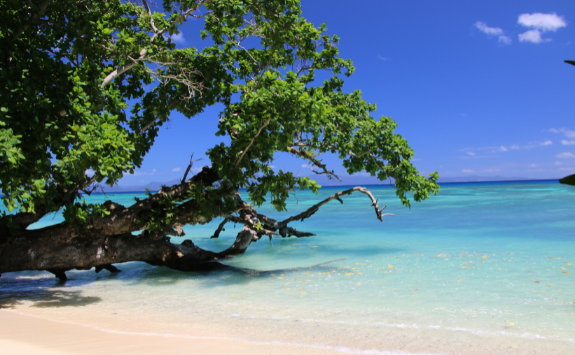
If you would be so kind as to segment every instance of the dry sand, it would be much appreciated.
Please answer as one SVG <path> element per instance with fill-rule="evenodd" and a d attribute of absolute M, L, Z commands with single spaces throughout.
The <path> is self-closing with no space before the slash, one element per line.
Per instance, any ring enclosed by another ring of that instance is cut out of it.
<path fill-rule="evenodd" d="M 37 355 L 52 355 L 75 354 L 81 355 L 160 354 L 185 354 L 218 355 L 222 354 L 247 355 L 261 355 L 265 354 L 300 355 L 313 354 L 322 355 L 343 353 L 334 350 L 299 346 L 284 344 L 263 344 L 251 343 L 238 340 L 221 339 L 188 338 L 163 335 L 126 334 L 102 330 L 82 325 L 53 321 L 17 313 L 13 311 L 0 310 L 0 354 Z"/>

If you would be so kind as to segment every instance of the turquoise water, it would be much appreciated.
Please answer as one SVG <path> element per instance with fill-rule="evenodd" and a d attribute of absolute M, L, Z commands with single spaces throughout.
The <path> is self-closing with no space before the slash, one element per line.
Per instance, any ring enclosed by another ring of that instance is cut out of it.
<path fill-rule="evenodd" d="M 332 347 L 349 352 L 382 353 L 389 351 L 452 353 L 519 352 L 526 345 L 533 353 L 574 348 L 575 337 L 575 188 L 554 183 L 530 183 L 443 185 L 440 194 L 409 209 L 401 206 L 392 188 L 370 187 L 373 194 L 387 207 L 386 212 L 396 214 L 378 222 L 367 196 L 359 193 L 343 198 L 344 204 L 333 201 L 308 220 L 291 224 L 298 229 L 315 233 L 317 237 L 262 240 L 252 244 L 246 254 L 227 261 L 238 270 L 207 273 L 184 273 L 137 263 L 118 265 L 123 272 L 117 275 L 87 271 L 69 272 L 70 281 L 63 286 L 46 273 L 26 272 L 2 275 L 0 279 L 0 305 L 57 318 L 66 313 L 78 320 L 90 317 L 92 324 L 120 330 L 132 327 L 128 321 L 106 321 L 120 312 L 149 325 L 145 331 L 186 335 L 210 334 L 206 329 L 216 329 L 220 335 L 257 341 L 293 342 Z M 185 227 L 186 237 L 201 247 L 216 251 L 223 250 L 231 244 L 240 228 L 229 224 L 218 240 L 209 239 L 220 221 L 214 221 L 206 226 Z M 317 195 L 301 191 L 290 202 L 288 214 L 279 215 L 262 207 L 259 212 L 278 218 L 296 214 L 341 189 L 325 188 Z M 129 206 L 135 194 L 89 197 L 91 201 L 110 199 Z M 57 214 L 41 221 L 36 227 L 61 221 Z"/>

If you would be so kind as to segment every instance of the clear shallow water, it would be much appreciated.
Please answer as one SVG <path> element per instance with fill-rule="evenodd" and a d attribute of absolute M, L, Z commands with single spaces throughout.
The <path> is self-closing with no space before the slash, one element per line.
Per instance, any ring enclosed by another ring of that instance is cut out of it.
<path fill-rule="evenodd" d="M 401 206 L 392 189 L 371 187 L 372 193 L 396 215 L 378 222 L 367 197 L 361 194 L 344 197 L 344 205 L 332 201 L 306 222 L 292 224 L 295 228 L 316 233 L 317 237 L 262 240 L 251 245 L 246 254 L 227 261 L 241 270 L 212 273 L 183 273 L 138 263 L 119 265 L 123 272 L 117 275 L 87 271 L 69 272 L 70 281 L 61 286 L 47 273 L 27 272 L 2 275 L 0 279 L 0 305 L 31 313 L 122 330 L 146 331 L 187 335 L 209 335 L 211 328 L 223 336 L 260 341 L 293 342 L 375 353 L 393 349 L 453 353 L 566 353 L 575 346 L 575 188 L 554 183 L 517 183 L 505 184 L 444 185 L 440 194 L 409 209 Z M 229 247 L 239 229 L 230 224 L 217 240 L 209 240 L 219 221 L 207 225 L 184 228 L 188 238 L 201 247 L 217 251 Z M 324 188 L 317 196 L 310 193 L 298 193 L 284 218 L 303 210 L 341 189 Z M 116 194 L 107 198 L 129 206 L 134 195 Z M 62 218 L 56 215 L 40 222 L 37 226 L 58 222 Z M 102 195 L 89 200 L 105 200 Z"/>

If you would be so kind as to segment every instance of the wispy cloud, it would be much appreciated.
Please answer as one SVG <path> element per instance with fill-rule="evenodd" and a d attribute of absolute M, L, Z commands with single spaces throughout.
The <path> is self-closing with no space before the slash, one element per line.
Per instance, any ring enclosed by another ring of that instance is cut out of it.
<path fill-rule="evenodd" d="M 575 145 L 575 140 L 570 140 L 572 141 L 566 140 L 561 140 L 562 145 Z"/>
<path fill-rule="evenodd" d="M 548 38 L 542 38 L 541 34 L 545 32 L 551 31 L 555 32 L 560 28 L 568 26 L 567 25 L 564 19 L 555 13 L 550 14 L 536 13 L 531 14 L 521 14 L 518 19 L 518 24 L 532 29 L 518 35 L 520 43 L 521 42 L 542 43 L 552 41 Z"/>
<path fill-rule="evenodd" d="M 575 158 L 575 155 L 573 153 L 569 152 L 564 152 L 557 155 L 556 156 L 556 157 L 561 159 L 570 158 Z"/>
<path fill-rule="evenodd" d="M 476 171 L 472 169 L 463 169 L 462 172 L 465 173 L 473 173 Z"/>
<path fill-rule="evenodd" d="M 566 137 L 571 139 L 575 138 L 575 131 L 565 128 L 555 129 L 556 128 L 552 128 L 548 130 L 549 132 L 558 134 L 562 134 Z"/>
<path fill-rule="evenodd" d="M 506 45 L 510 45 L 513 41 L 509 37 L 504 35 L 504 31 L 500 28 L 496 27 L 489 27 L 486 23 L 481 21 L 477 21 L 474 26 L 480 31 L 488 35 L 489 36 L 497 36 L 498 38 L 498 43 Z"/>
<path fill-rule="evenodd" d="M 503 145 L 499 146 L 493 146 L 473 148 L 467 148 L 460 150 L 471 156 L 475 156 L 477 152 L 487 151 L 489 153 L 494 153 L 507 152 L 515 150 L 533 149 L 533 148 L 549 146 L 554 143 L 550 140 L 545 140 L 547 141 L 533 143 L 526 145 L 513 145 L 507 146 Z"/>
<path fill-rule="evenodd" d="M 182 169 L 179 167 L 172 169 L 172 172 L 178 172 Z"/>
<path fill-rule="evenodd" d="M 379 55 L 378 54 L 377 58 L 383 61 L 388 61 L 391 59 L 388 57 L 383 57 Z"/>

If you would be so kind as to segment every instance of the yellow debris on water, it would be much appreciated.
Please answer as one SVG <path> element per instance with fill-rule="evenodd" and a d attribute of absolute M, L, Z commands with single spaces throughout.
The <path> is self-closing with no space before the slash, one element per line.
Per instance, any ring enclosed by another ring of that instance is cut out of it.
<path fill-rule="evenodd" d="M 516 324 L 513 322 L 509 322 L 508 325 L 513 326 Z"/>
<path fill-rule="evenodd" d="M 388 265 L 388 269 L 389 267 L 390 269 L 394 267 L 393 265 Z"/>
<path fill-rule="evenodd" d="M 318 248 L 318 246 L 310 246 L 313 248 Z"/>
<path fill-rule="evenodd" d="M 482 258 L 486 259 L 488 257 L 485 255 L 483 255 Z"/>
<path fill-rule="evenodd" d="M 277 276 L 274 274 L 270 274 L 270 276 Z"/>
<path fill-rule="evenodd" d="M 355 273 L 345 273 L 345 276 L 353 275 Z"/>

